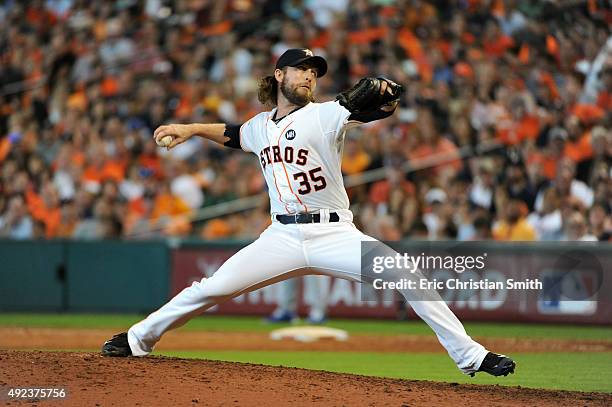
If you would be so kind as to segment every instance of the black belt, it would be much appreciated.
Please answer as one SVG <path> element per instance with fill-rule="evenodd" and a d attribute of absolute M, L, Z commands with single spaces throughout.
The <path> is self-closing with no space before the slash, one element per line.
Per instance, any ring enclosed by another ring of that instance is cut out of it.
<path fill-rule="evenodd" d="M 321 214 L 300 213 L 293 215 L 276 215 L 276 219 L 283 224 L 298 224 L 317 223 L 321 222 Z M 338 214 L 335 212 L 330 212 L 329 222 L 339 222 L 340 219 Z"/>

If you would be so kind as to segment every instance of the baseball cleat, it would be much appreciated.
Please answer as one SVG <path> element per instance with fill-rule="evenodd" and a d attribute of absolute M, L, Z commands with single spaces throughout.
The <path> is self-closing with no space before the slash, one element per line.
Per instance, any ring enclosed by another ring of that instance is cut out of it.
<path fill-rule="evenodd" d="M 494 376 L 506 376 L 511 373 L 513 374 L 516 366 L 515 362 L 507 356 L 489 352 L 485 357 L 478 371 L 487 373 Z M 474 373 L 470 374 L 473 378 Z"/>
<path fill-rule="evenodd" d="M 308 324 L 315 325 L 322 325 L 326 323 L 327 322 L 327 318 L 325 317 L 308 317 L 306 321 Z"/>
<path fill-rule="evenodd" d="M 295 313 L 288 311 L 284 311 L 278 314 L 274 313 L 266 318 L 266 321 L 270 323 L 292 323 L 297 321 L 297 316 Z"/>
<path fill-rule="evenodd" d="M 102 348 L 101 352 L 103 356 L 125 357 L 133 355 L 132 354 L 128 341 L 127 336 L 127 332 L 123 332 L 115 335 L 110 339 L 105 342 Z"/>

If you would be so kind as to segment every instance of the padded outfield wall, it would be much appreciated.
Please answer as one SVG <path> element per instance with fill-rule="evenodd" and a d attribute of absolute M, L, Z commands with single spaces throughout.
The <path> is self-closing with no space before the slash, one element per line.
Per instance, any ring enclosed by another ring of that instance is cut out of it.
<path fill-rule="evenodd" d="M 5 241 L 0 241 L 0 311 L 101 312 L 151 312 L 193 282 L 212 275 L 222 263 L 241 248 L 246 243 L 204 243 L 200 241 L 150 241 L 145 242 L 121 241 L 88 242 L 72 241 Z M 531 277 L 544 279 L 549 286 L 543 291 L 511 290 L 485 290 L 460 298 L 458 292 L 449 291 L 441 293 L 462 320 L 474 320 L 605 324 L 612 325 L 611 283 L 612 279 L 612 245 L 589 245 L 573 243 L 531 243 L 515 244 L 484 242 L 477 247 L 489 255 L 486 268 L 481 277 L 493 280 L 513 278 L 520 280 Z M 338 279 L 330 279 L 321 286 L 327 291 L 329 317 L 364 318 L 396 318 L 404 308 L 399 298 L 388 292 L 381 293 L 372 301 L 362 301 L 361 285 Z M 232 299 L 207 311 L 214 314 L 267 315 L 276 307 L 276 286 L 271 286 Z M 552 294 L 561 281 L 582 295 L 582 301 L 560 301 Z M 393 245 L 399 251 L 422 252 L 432 246 L 427 242 Z M 307 313 L 309 297 L 299 284 L 299 309 L 303 316 Z M 588 254 L 587 261 L 575 261 L 576 249 Z M 456 253 L 458 243 L 450 242 L 448 251 Z M 439 270 L 439 278 L 445 278 L 444 271 Z M 569 262 L 572 272 L 566 272 Z M 408 317 L 415 317 L 409 310 Z"/>
<path fill-rule="evenodd" d="M 162 305 L 168 297 L 170 269 L 169 258 L 170 251 L 166 242 L 80 241 L 18 241 L 2 240 L 0 244 L 0 311 L 107 312 L 148 312 Z"/>

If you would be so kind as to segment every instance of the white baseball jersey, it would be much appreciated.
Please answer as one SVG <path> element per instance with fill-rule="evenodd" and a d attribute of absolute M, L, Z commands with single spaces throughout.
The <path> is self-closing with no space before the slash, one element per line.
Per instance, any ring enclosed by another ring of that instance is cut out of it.
<path fill-rule="evenodd" d="M 276 123 L 272 119 L 276 109 L 256 115 L 240 127 L 240 143 L 243 150 L 257 155 L 268 187 L 272 215 L 281 214 L 292 214 L 304 212 L 316 212 L 322 209 L 329 209 L 351 217 L 349 210 L 349 201 L 344 187 L 341 169 L 343 139 L 349 123 L 348 119 L 350 112 L 336 101 L 321 103 L 310 103 L 289 114 Z"/>

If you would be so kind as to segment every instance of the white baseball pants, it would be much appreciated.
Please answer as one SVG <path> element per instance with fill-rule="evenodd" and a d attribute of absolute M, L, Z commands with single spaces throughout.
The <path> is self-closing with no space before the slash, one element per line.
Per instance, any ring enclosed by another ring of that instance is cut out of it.
<path fill-rule="evenodd" d="M 308 274 L 321 274 L 361 282 L 361 241 L 376 241 L 362 233 L 350 222 L 297 224 L 284 225 L 274 221 L 258 239 L 227 260 L 212 277 L 203 279 L 184 289 L 166 304 L 129 329 L 128 339 L 133 356 L 143 356 L 149 354 L 165 332 L 181 326 L 193 317 L 201 314 L 207 309 L 228 299 L 288 278 Z M 440 301 L 408 301 L 413 309 L 432 329 L 460 370 L 467 374 L 477 371 L 488 350 L 468 336 L 461 323 L 444 302 Z"/>

